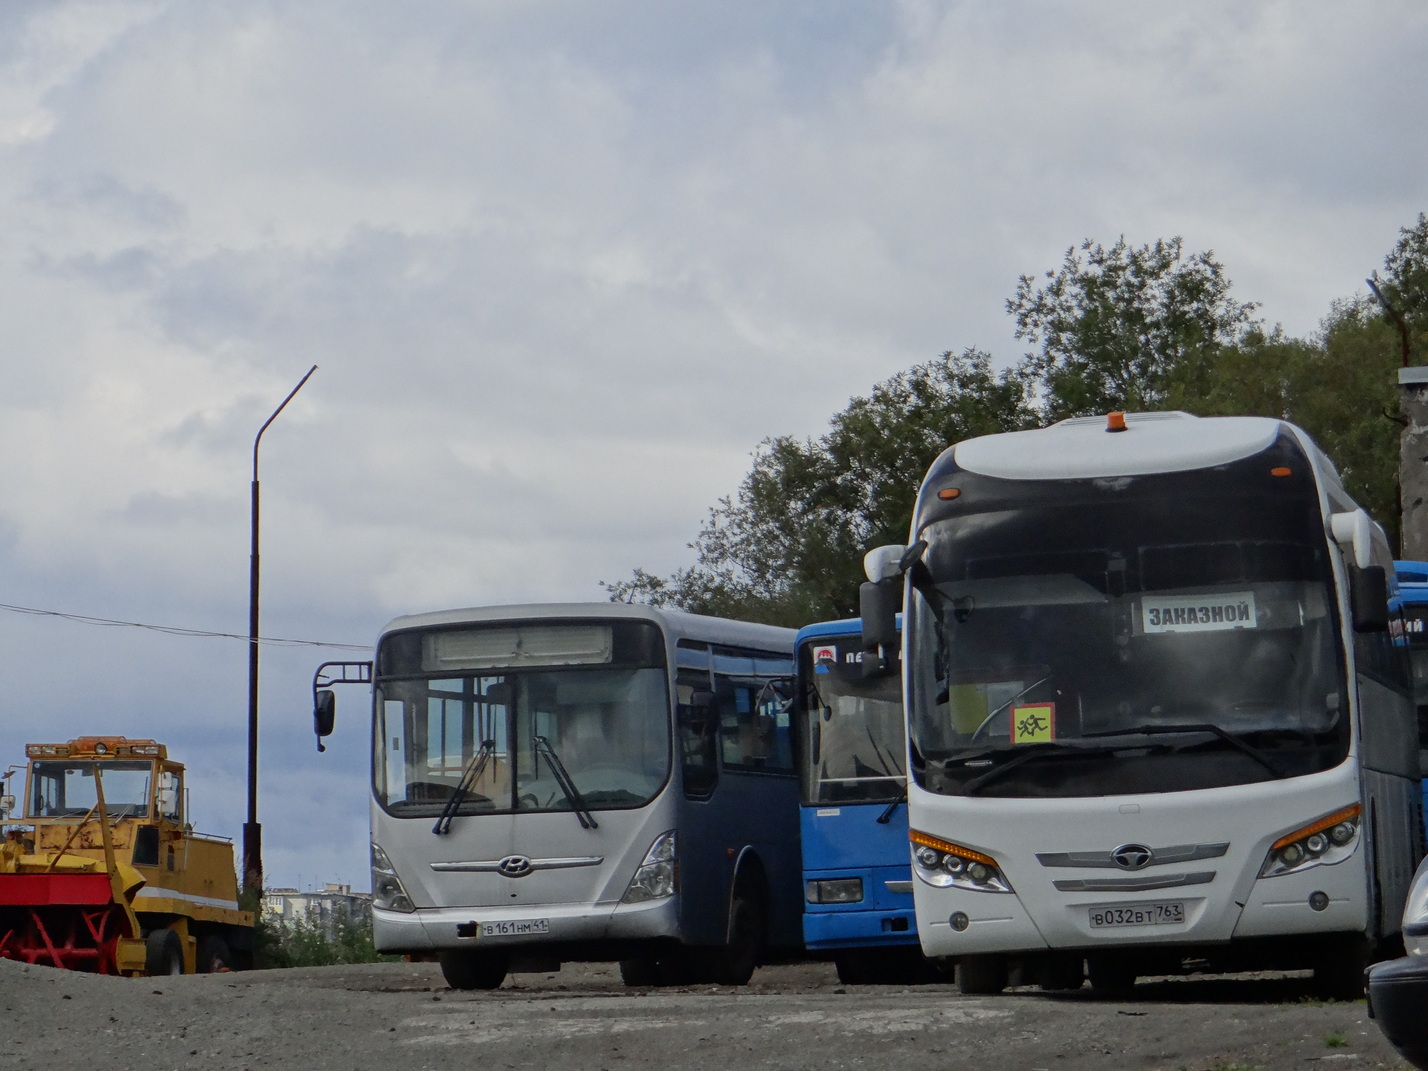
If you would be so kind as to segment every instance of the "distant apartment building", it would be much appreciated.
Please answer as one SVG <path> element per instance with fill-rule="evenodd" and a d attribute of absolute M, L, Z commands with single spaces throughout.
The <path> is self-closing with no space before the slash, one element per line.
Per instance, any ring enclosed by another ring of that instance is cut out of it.
<path fill-rule="evenodd" d="M 298 923 L 319 928 L 329 937 L 334 936 L 337 920 L 344 919 L 363 924 L 371 923 L 371 893 L 353 892 L 351 886 L 346 884 L 327 883 L 322 890 L 303 891 L 293 888 L 271 888 L 265 891 L 263 906 L 264 918 L 280 925 L 289 926 Z"/>

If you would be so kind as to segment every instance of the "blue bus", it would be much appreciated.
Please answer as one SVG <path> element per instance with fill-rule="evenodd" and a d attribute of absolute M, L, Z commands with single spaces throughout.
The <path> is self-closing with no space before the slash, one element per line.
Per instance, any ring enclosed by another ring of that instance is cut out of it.
<path fill-rule="evenodd" d="M 1395 561 L 1404 642 L 1408 650 L 1413 682 L 1414 700 L 1417 707 L 1419 732 L 1420 767 L 1428 774 L 1428 562 Z M 1425 779 L 1425 805 L 1428 805 L 1428 779 Z"/>
<path fill-rule="evenodd" d="M 333 731 L 335 683 L 371 684 L 373 935 L 377 951 L 436 958 L 451 988 L 494 989 L 511 973 L 554 970 L 564 961 L 618 961 L 626 985 L 745 984 L 764 955 L 801 947 L 795 773 L 786 706 L 770 696 L 792 679 L 792 630 L 618 603 L 509 606 L 444 611 L 397 618 L 379 634 L 373 662 L 325 663 L 314 676 L 315 727 L 320 738 Z"/>
<path fill-rule="evenodd" d="M 797 678 L 792 708 L 800 739 L 801 833 L 805 901 L 803 919 L 804 947 L 815 953 L 832 955 L 840 981 L 846 984 L 892 984 L 934 980 L 938 975 L 921 953 L 914 918 L 906 809 L 905 744 L 900 667 L 895 662 L 876 675 L 864 675 L 861 625 L 857 619 L 819 623 L 801 628 L 795 640 Z"/>

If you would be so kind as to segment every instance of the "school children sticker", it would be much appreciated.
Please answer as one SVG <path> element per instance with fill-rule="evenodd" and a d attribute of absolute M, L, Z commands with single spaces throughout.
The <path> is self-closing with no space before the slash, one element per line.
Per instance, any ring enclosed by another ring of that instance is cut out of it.
<path fill-rule="evenodd" d="M 1048 742 L 1056 739 L 1055 718 L 1055 704 L 1050 702 L 1015 706 L 1011 710 L 1011 726 L 1010 737 L 1013 744 Z"/>
<path fill-rule="evenodd" d="M 1254 592 L 1241 592 L 1210 595 L 1145 595 L 1141 602 L 1143 633 L 1200 632 L 1253 628 L 1257 627 Z"/>

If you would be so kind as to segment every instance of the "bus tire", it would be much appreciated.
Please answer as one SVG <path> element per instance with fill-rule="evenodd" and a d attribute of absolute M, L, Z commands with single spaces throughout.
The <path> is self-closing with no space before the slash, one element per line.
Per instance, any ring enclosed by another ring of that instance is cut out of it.
<path fill-rule="evenodd" d="M 630 987 L 649 987 L 661 985 L 661 974 L 659 962 L 653 955 L 619 960 L 619 971 L 623 985 Z"/>
<path fill-rule="evenodd" d="M 184 966 L 184 959 L 182 939 L 176 931 L 167 928 L 151 931 L 146 939 L 145 973 L 150 976 L 182 975 Z"/>
<path fill-rule="evenodd" d="M 444 950 L 438 953 L 438 959 L 444 979 L 450 988 L 460 990 L 493 990 L 499 988 L 506 976 L 509 966 L 509 956 L 501 952 L 484 953 L 461 950 Z"/>
<path fill-rule="evenodd" d="M 965 956 L 958 959 L 955 970 L 958 989 L 965 995 L 993 995 L 1001 993 L 1008 985 L 1008 967 L 1006 959 L 999 955 L 985 954 Z"/>
<path fill-rule="evenodd" d="M 712 956 L 711 971 L 712 980 L 718 985 L 741 986 L 748 983 L 762 956 L 764 943 L 764 914 L 761 897 L 746 888 L 736 892 L 731 908 L 729 941 L 725 946 L 716 950 Z"/>

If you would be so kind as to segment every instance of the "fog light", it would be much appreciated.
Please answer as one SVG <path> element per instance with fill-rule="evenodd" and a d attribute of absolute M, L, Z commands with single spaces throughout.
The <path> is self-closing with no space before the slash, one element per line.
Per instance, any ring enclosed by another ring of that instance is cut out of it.
<path fill-rule="evenodd" d="M 806 899 L 809 903 L 822 904 L 857 903 L 863 900 L 863 884 L 861 878 L 846 879 L 814 880 L 806 883 Z"/>
<path fill-rule="evenodd" d="M 949 925 L 954 931 L 961 932 L 965 931 L 968 927 L 970 923 L 968 916 L 962 912 L 955 912 L 949 918 Z"/>
<path fill-rule="evenodd" d="M 1323 891 L 1314 891 L 1308 898 L 1308 903 L 1311 908 L 1317 912 L 1325 910 L 1329 906 L 1330 900 L 1329 896 Z"/>

